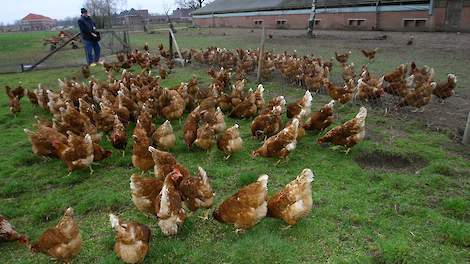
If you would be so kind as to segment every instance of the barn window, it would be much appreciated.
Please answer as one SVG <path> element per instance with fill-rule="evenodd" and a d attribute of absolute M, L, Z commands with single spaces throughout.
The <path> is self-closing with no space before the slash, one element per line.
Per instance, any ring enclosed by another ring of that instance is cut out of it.
<path fill-rule="evenodd" d="M 287 28 L 287 20 L 283 19 L 278 19 L 280 20 L 276 20 L 277 29 L 278 28 Z"/>
<path fill-rule="evenodd" d="M 404 26 L 405 28 L 414 27 L 414 25 L 415 21 L 410 19 L 405 19 L 404 22 Z"/>
<path fill-rule="evenodd" d="M 366 19 L 348 19 L 348 25 L 351 27 L 360 27 L 365 25 L 366 23 Z"/>
<path fill-rule="evenodd" d="M 415 26 L 421 28 L 425 27 L 426 25 L 426 20 L 422 19 L 417 20 L 415 22 Z"/>
<path fill-rule="evenodd" d="M 408 19 L 403 19 L 403 27 L 408 28 L 424 28 L 426 27 L 427 19 L 418 18 L 420 19 L 414 18 L 406 18 Z"/>

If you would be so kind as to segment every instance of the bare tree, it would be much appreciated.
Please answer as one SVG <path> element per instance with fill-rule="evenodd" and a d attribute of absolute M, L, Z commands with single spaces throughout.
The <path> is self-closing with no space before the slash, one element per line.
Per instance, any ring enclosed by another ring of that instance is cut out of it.
<path fill-rule="evenodd" d="M 94 17 L 96 21 L 98 27 L 104 27 L 106 23 L 111 27 L 111 20 L 112 14 L 118 11 L 120 7 L 124 6 L 127 1 L 125 0 L 85 0 L 84 3 L 85 8 L 89 11 L 90 15 Z"/>
<path fill-rule="evenodd" d="M 177 6 L 181 8 L 196 9 L 203 7 L 203 5 L 204 5 L 210 2 L 210 0 L 177 0 L 176 2 Z"/>
<path fill-rule="evenodd" d="M 125 5 L 127 1 L 125 0 L 85 0 L 84 5 L 89 11 L 93 16 L 109 16 L 116 12 L 119 8 Z"/>
<path fill-rule="evenodd" d="M 171 30 L 175 33 L 176 33 L 176 31 L 173 24 L 170 14 L 171 7 L 170 7 L 169 3 L 168 3 L 164 1 L 164 4 L 163 2 L 165 16 L 167 17 L 168 23 L 169 26 Z"/>

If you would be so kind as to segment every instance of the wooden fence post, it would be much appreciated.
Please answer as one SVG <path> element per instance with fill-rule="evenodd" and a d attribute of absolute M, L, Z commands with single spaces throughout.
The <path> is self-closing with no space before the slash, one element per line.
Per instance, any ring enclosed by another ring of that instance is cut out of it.
<path fill-rule="evenodd" d="M 262 32 L 261 41 L 259 53 L 257 77 L 257 82 L 260 83 L 262 78 L 262 71 L 264 59 L 265 41 L 266 35 L 265 28 L 263 25 Z"/>
<path fill-rule="evenodd" d="M 173 32 L 171 28 L 169 30 L 170 34 L 170 38 L 174 44 L 179 57 L 181 59 L 181 63 L 184 68 L 184 59 L 181 53 L 177 42 Z M 173 56 L 172 57 L 173 59 Z"/>
<path fill-rule="evenodd" d="M 171 28 L 169 31 L 169 46 L 170 58 L 173 59 L 173 38 L 172 40 Z"/>
<path fill-rule="evenodd" d="M 470 111 L 467 118 L 467 120 L 466 125 L 463 137 L 462 143 L 465 145 L 466 145 L 470 144 Z"/>

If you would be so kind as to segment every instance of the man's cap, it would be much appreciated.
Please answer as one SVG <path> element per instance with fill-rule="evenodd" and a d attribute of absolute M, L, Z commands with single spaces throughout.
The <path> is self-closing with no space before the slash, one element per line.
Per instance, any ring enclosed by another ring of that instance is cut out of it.
<path fill-rule="evenodd" d="M 81 14 L 87 13 L 88 12 L 87 9 L 83 8 L 81 8 Z"/>

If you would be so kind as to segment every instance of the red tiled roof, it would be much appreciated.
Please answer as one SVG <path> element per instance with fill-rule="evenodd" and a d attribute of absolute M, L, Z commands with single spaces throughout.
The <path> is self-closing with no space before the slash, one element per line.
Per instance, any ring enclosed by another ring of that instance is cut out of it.
<path fill-rule="evenodd" d="M 20 20 L 24 21 L 41 20 L 53 20 L 53 19 L 46 16 L 41 15 L 37 14 L 29 13 L 29 14 Z"/>

